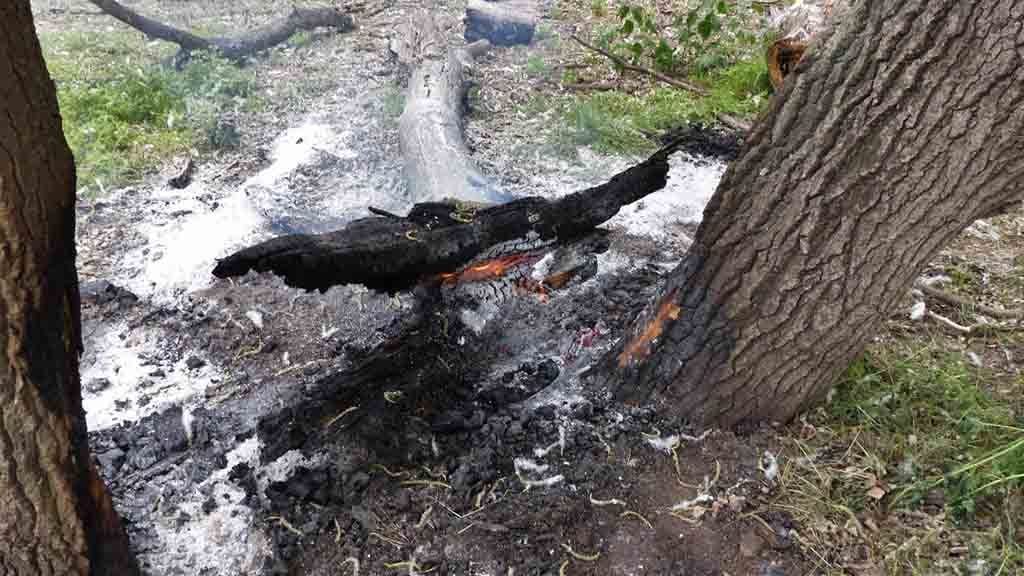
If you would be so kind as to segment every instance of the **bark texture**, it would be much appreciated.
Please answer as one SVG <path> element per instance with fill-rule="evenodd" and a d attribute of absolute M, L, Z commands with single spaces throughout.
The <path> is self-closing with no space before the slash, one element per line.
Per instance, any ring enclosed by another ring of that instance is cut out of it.
<path fill-rule="evenodd" d="M 151 38 L 178 44 L 185 53 L 198 50 L 216 51 L 224 57 L 233 60 L 241 60 L 253 54 L 270 48 L 286 40 L 301 30 L 311 30 L 322 27 L 332 27 L 344 32 L 355 28 L 351 17 L 334 8 L 294 8 L 288 16 L 236 37 L 222 37 L 206 38 L 165 24 L 136 12 L 114 0 L 88 0 L 107 14 L 136 29 Z"/>
<path fill-rule="evenodd" d="M 599 377 L 623 398 L 639 401 L 654 399 L 693 421 L 726 425 L 755 420 L 787 420 L 822 396 L 858 353 L 936 251 L 974 221 L 1019 207 L 1024 196 L 1024 0 L 861 0 L 810 48 L 748 140 L 742 157 L 729 168 L 707 208 L 692 249 L 670 279 L 663 296 L 609 356 Z"/>
<path fill-rule="evenodd" d="M 458 201 L 416 204 L 407 216 L 388 215 L 357 220 L 340 230 L 318 235 L 289 235 L 275 238 L 237 252 L 219 261 L 212 274 L 222 278 L 243 275 L 252 270 L 263 272 L 270 271 L 283 277 L 288 285 L 324 291 L 332 286 L 358 283 L 375 290 L 393 292 L 409 289 L 431 276 L 455 272 L 493 247 L 506 243 L 536 246 L 579 238 L 617 214 L 620 208 L 664 187 L 667 181 L 669 155 L 690 141 L 684 138 L 667 145 L 645 161 L 622 172 L 606 183 L 551 201 L 538 197 L 521 198 L 505 204 L 485 206 Z"/>
<path fill-rule="evenodd" d="M 78 357 L 81 350 L 78 287 L 75 265 L 75 170 L 72 156 L 63 136 L 54 86 L 47 73 L 33 24 L 28 0 L 10 0 L 0 5 L 0 77 L 6 80 L 0 95 L 0 575 L 137 574 L 124 531 L 89 455 L 78 373 Z"/>
<path fill-rule="evenodd" d="M 482 174 L 471 160 L 462 133 L 465 100 L 469 86 L 469 75 L 474 59 L 489 50 L 490 45 L 485 39 L 460 48 L 449 47 L 429 11 L 415 11 L 400 27 L 397 36 L 392 40 L 391 49 L 408 71 L 409 79 L 405 106 L 399 122 L 399 139 L 405 163 L 406 179 L 411 199 L 418 202 L 455 198 L 466 201 L 501 202 L 509 198 Z"/>

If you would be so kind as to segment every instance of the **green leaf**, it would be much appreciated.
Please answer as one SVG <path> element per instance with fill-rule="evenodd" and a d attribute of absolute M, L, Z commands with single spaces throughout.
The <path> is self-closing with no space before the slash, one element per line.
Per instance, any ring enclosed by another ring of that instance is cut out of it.
<path fill-rule="evenodd" d="M 717 5 L 716 9 L 719 14 L 725 15 L 729 13 L 729 6 L 724 0 L 720 0 Z"/>
<path fill-rule="evenodd" d="M 631 19 L 625 19 L 620 30 L 621 34 L 627 37 L 631 35 L 634 30 L 634 21 Z"/>
<path fill-rule="evenodd" d="M 629 16 L 630 12 L 630 5 L 626 4 L 623 4 L 618 11 L 618 17 L 621 19 L 625 19 Z"/>
<path fill-rule="evenodd" d="M 686 20 L 686 28 L 692 28 L 696 24 L 699 18 L 699 13 L 695 10 L 688 12 Z"/>
<path fill-rule="evenodd" d="M 706 40 L 710 37 L 713 32 L 713 25 L 711 19 L 706 17 L 700 21 L 697 28 L 698 32 L 702 38 Z"/>

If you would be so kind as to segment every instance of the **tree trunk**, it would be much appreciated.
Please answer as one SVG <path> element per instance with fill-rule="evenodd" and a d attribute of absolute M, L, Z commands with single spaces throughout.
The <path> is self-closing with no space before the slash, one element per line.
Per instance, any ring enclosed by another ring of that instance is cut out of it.
<path fill-rule="evenodd" d="M 80 391 L 78 357 L 81 351 L 78 286 L 75 265 L 75 172 L 73 159 L 62 133 L 54 85 L 47 74 L 33 24 L 28 0 L 9 0 L 0 5 L 0 78 L 4 78 L 4 89 L 0 91 L 0 351 L 0 514 L 0 575 L 133 574 L 139 572 L 129 552 L 127 538 L 89 455 Z"/>
<path fill-rule="evenodd" d="M 655 399 L 668 410 L 696 422 L 727 425 L 758 420 L 785 421 L 824 395 L 842 370 L 856 357 L 930 259 L 971 222 L 1018 207 L 1024 196 L 1024 0 L 906 0 L 899 3 L 863 0 L 812 45 L 747 143 L 741 158 L 730 167 L 707 208 L 692 249 L 672 275 L 663 296 L 605 360 L 595 377 L 622 398 L 638 401 Z"/>

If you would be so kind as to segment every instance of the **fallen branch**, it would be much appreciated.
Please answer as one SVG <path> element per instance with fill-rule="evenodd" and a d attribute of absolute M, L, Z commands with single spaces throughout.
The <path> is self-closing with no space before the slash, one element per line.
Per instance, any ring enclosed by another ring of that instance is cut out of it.
<path fill-rule="evenodd" d="M 138 13 L 114 0 L 88 0 L 105 13 L 145 34 L 149 38 L 176 43 L 186 55 L 193 51 L 213 51 L 230 60 L 239 61 L 255 53 L 269 48 L 286 40 L 299 31 L 327 27 L 334 28 L 342 32 L 354 29 L 354 23 L 351 17 L 334 8 L 296 8 L 286 17 L 236 37 L 219 37 L 207 38 L 168 25 Z"/>
<path fill-rule="evenodd" d="M 405 164 L 406 183 L 413 203 L 452 197 L 468 200 L 499 202 L 507 200 L 507 196 L 477 168 L 470 158 L 462 133 L 464 105 L 469 87 L 469 75 L 474 59 L 487 52 L 491 46 L 485 39 L 457 48 L 449 48 L 431 13 L 427 11 L 413 12 L 399 28 L 389 47 L 408 73 L 409 78 L 404 109 L 399 121 L 399 140 Z"/>
<path fill-rule="evenodd" d="M 933 286 L 920 282 L 916 285 L 923 293 L 929 296 L 953 306 L 973 311 L 992 318 L 1001 319 L 1019 319 L 1024 318 L 1024 309 L 1014 309 L 1004 310 L 981 304 L 976 303 L 966 299 L 944 291 Z"/>
<path fill-rule="evenodd" d="M 649 68 L 633 64 L 614 54 L 589 43 L 574 34 L 570 37 L 582 46 L 607 58 L 623 69 L 632 71 L 647 75 L 672 86 L 686 90 L 701 96 L 706 96 L 710 94 L 709 90 L 696 84 L 680 79 L 671 77 Z M 725 125 L 736 130 L 748 131 L 752 128 L 750 124 L 726 114 L 720 114 L 716 117 Z"/>
<path fill-rule="evenodd" d="M 607 183 L 554 200 L 530 197 L 488 207 L 455 201 L 417 204 L 405 218 L 382 216 L 359 219 L 340 230 L 318 235 L 291 235 L 275 238 L 235 253 L 218 262 L 212 274 L 220 278 L 242 276 L 251 270 L 277 273 L 289 286 L 324 291 L 335 285 L 360 284 L 372 289 L 391 293 L 409 289 L 433 277 L 456 272 L 492 247 L 506 243 L 539 247 L 560 240 L 569 240 L 580 237 L 617 214 L 620 208 L 664 187 L 669 169 L 668 158 L 671 153 L 685 146 L 686 142 L 677 140 L 658 151 L 647 160 L 615 176 Z"/>

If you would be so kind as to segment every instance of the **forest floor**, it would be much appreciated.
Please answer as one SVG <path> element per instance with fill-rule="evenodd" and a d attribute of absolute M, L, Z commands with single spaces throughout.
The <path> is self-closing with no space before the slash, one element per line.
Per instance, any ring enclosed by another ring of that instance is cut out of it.
<path fill-rule="evenodd" d="M 79 264 L 84 302 L 82 371 L 90 440 L 148 574 L 601 574 L 1012 574 L 1024 571 L 1024 375 L 1024 330 L 1002 328 L 973 303 L 1016 310 L 1024 307 L 1024 213 L 977 223 L 936 257 L 922 278 L 969 303 L 954 306 L 915 290 L 839 383 L 829 402 L 791 424 L 738 432 L 695 429 L 647 410 L 622 407 L 580 389 L 576 375 L 605 352 L 678 262 L 729 157 L 674 157 L 669 185 L 609 221 L 611 243 L 594 276 L 553 295 L 508 300 L 479 333 L 460 326 L 466 343 L 441 363 L 461 361 L 457 406 L 429 406 L 443 417 L 425 420 L 422 407 L 382 385 L 390 412 L 387 424 L 351 426 L 358 410 L 323 422 L 323 433 L 282 453 L 290 438 L 259 423 L 311 394 L 383 341 L 390 329 L 413 313 L 412 296 L 390 298 L 348 286 L 313 295 L 287 288 L 277 278 L 251 275 L 236 281 L 216 281 L 209 274 L 215 259 L 249 243 L 283 233 L 325 231 L 364 215 L 368 204 L 400 213 L 409 207 L 395 128 L 403 106 L 401 75 L 388 52 L 388 37 L 415 4 L 366 2 L 350 6 L 360 28 L 351 33 L 305 32 L 242 67 L 205 59 L 180 72 L 159 68 L 174 48 L 147 40 L 79 0 L 33 2 L 44 50 L 60 91 L 65 127 L 80 167 Z M 532 46 L 494 49 L 477 65 L 466 138 L 481 169 L 514 195 L 558 196 L 601 182 L 655 146 L 652 134 L 724 113 L 751 118 L 769 96 L 758 59 L 747 56 L 693 73 L 693 79 L 723 88 L 705 99 L 617 73 L 599 57 L 570 40 L 571 32 L 594 41 L 615 36 L 616 9 L 601 2 L 540 2 L 544 17 Z M 138 0 L 132 7 L 185 28 L 217 34 L 249 29 L 281 13 L 281 3 Z M 461 41 L 463 2 L 444 2 L 432 8 L 454 44 Z M 190 155 L 197 161 L 193 183 L 180 191 L 166 184 Z M 486 400 L 497 392 L 524 397 L 510 407 L 490 411 Z"/>

